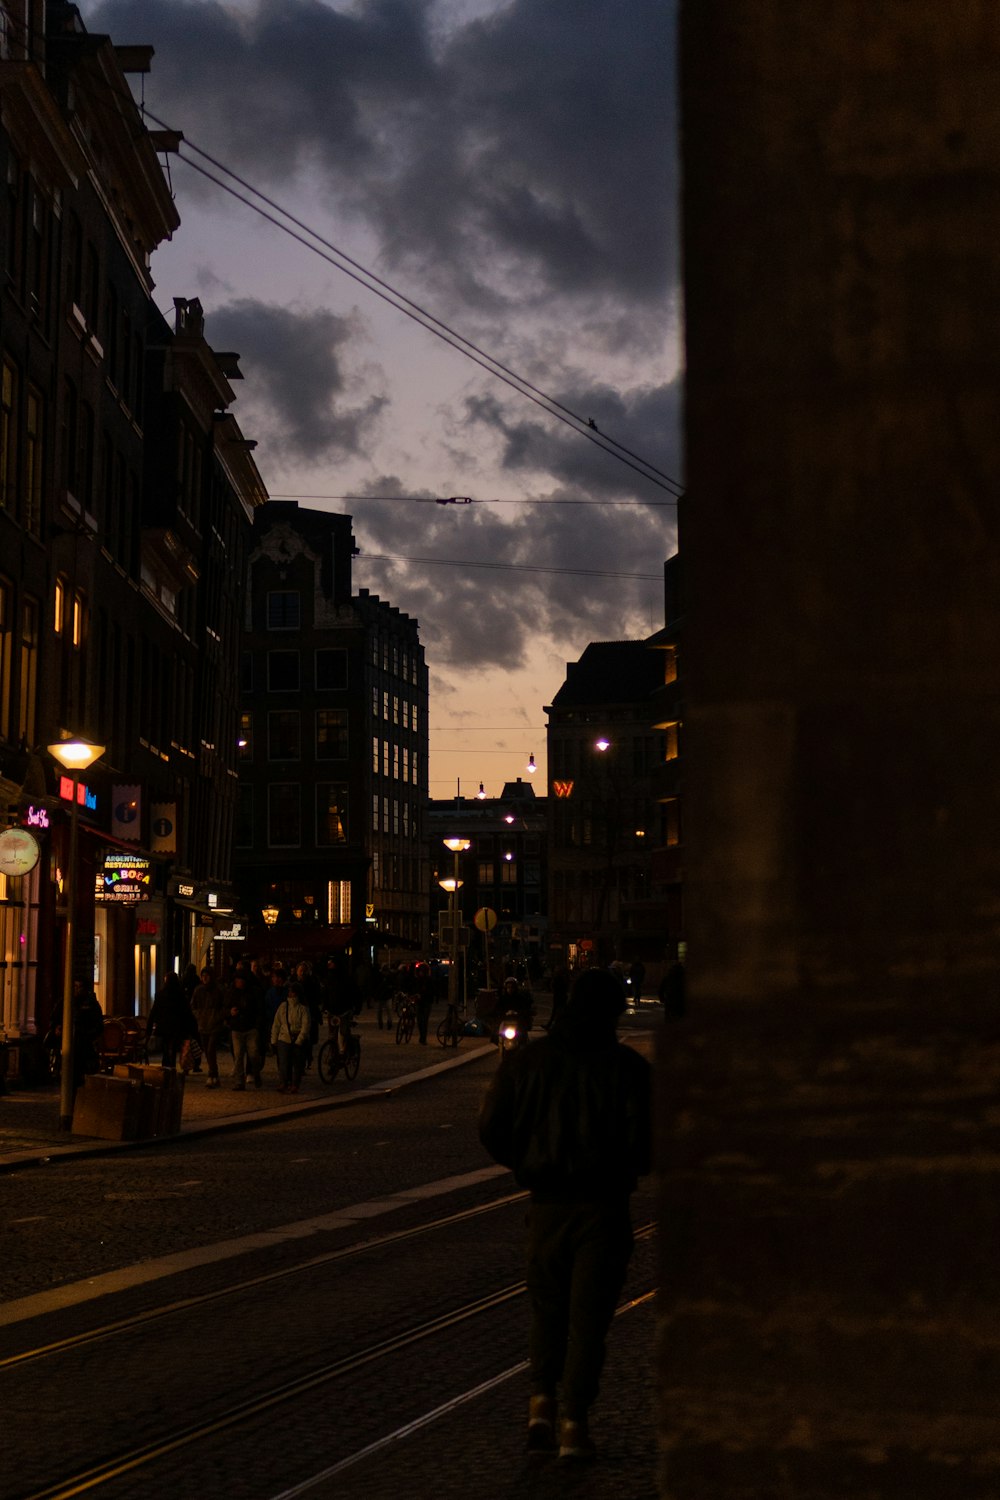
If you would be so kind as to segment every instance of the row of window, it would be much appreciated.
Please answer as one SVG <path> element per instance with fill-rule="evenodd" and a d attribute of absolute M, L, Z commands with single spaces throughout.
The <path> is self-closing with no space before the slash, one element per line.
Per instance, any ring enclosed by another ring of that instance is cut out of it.
<path fill-rule="evenodd" d="M 378 686 L 372 686 L 372 719 L 381 717 L 383 721 L 413 732 L 419 732 L 419 712 L 417 704 Z"/>
<path fill-rule="evenodd" d="M 303 816 L 302 787 L 297 783 L 272 783 L 261 791 L 261 800 L 266 800 L 266 843 L 269 848 L 302 848 L 307 825 L 310 844 L 318 849 L 346 844 L 348 840 L 348 786 L 344 783 L 318 783 L 312 789 L 314 804 L 308 826 Z M 255 789 L 250 783 L 240 783 L 235 843 L 237 848 L 252 848 L 255 844 Z"/>
<path fill-rule="evenodd" d="M 37 600 L 26 596 L 16 608 L 14 586 L 0 577 L 0 739 L 11 741 L 26 740 L 29 745 L 35 743 L 38 672 L 38 652 L 40 607 Z"/>
<path fill-rule="evenodd" d="M 417 808 L 408 801 L 373 793 L 372 802 L 372 831 L 405 838 L 416 838 L 420 835 Z"/>
<path fill-rule="evenodd" d="M 304 679 L 302 653 L 297 650 L 277 650 L 265 652 L 263 660 L 256 660 L 254 652 L 245 650 L 242 655 L 241 688 L 244 693 L 265 690 L 269 692 L 300 692 L 311 687 L 316 691 L 338 691 L 348 688 L 347 650 L 343 648 L 318 648 L 313 654 L 313 679 L 310 685 Z"/>
<path fill-rule="evenodd" d="M 303 751 L 302 716 L 299 710 L 272 710 L 266 714 L 266 751 L 268 762 L 301 760 Z M 316 761 L 347 760 L 349 752 L 349 718 L 347 709 L 320 709 L 315 712 L 312 754 Z M 239 758 L 247 763 L 254 760 L 254 713 L 244 710 L 240 715 Z"/>
<path fill-rule="evenodd" d="M 416 653 L 411 655 L 398 641 L 373 634 L 371 640 L 371 662 L 373 667 L 415 686 L 419 686 L 419 658 Z"/>
<path fill-rule="evenodd" d="M 560 769 L 551 773 L 560 779 L 578 776 L 598 776 L 611 781 L 628 771 L 637 776 L 645 774 L 664 761 L 676 758 L 678 754 L 678 723 L 671 723 L 662 734 L 639 734 L 621 729 L 616 740 L 614 728 L 608 731 L 609 748 L 605 751 L 596 749 L 596 740 L 589 737 L 555 735 L 549 741 L 549 765 Z"/>
<path fill-rule="evenodd" d="M 419 752 L 407 746 L 401 746 L 388 740 L 380 740 L 377 736 L 372 738 L 372 770 L 374 774 L 413 785 L 419 785 Z"/>
<path fill-rule="evenodd" d="M 8 231 L 4 264 L 8 290 L 30 313 L 44 337 L 50 335 L 52 268 L 55 218 L 51 202 L 30 173 L 24 171 L 12 153 L 8 160 L 6 190 Z"/>
<path fill-rule="evenodd" d="M 43 486 L 43 461 L 46 427 L 44 397 L 33 385 L 22 383 L 18 367 L 6 357 L 0 369 L 0 508 L 6 511 L 30 533 L 37 535 L 40 527 Z"/>

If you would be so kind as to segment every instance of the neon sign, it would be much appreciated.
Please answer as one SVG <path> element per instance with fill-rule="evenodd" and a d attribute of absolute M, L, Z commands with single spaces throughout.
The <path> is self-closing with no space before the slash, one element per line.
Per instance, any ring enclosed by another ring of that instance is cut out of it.
<path fill-rule="evenodd" d="M 97 811 L 97 793 L 83 783 L 78 782 L 76 789 L 76 802 L 91 811 Z M 64 800 L 73 802 L 73 781 L 72 777 L 60 776 L 59 781 L 59 795 Z"/>
<path fill-rule="evenodd" d="M 50 822 L 48 812 L 43 808 L 36 808 L 30 805 L 25 816 L 25 823 L 27 827 L 35 827 L 47 830 L 50 826 Z"/>

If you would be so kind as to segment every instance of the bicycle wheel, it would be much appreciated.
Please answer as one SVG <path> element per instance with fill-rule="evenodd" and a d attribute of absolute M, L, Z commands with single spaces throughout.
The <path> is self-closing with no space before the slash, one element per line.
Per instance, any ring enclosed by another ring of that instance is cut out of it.
<path fill-rule="evenodd" d="M 359 1070 L 361 1053 L 360 1039 L 353 1038 L 354 1045 L 350 1047 L 344 1065 L 345 1076 L 350 1080 L 354 1081 Z"/>
<path fill-rule="evenodd" d="M 415 1018 L 412 1009 L 405 1014 L 402 1024 L 404 1027 L 404 1039 L 408 1044 L 413 1034 Z"/>
<path fill-rule="evenodd" d="M 452 1039 L 447 1017 L 439 1022 L 436 1033 L 439 1044 L 443 1047 L 447 1047 L 450 1043 Z"/>
<path fill-rule="evenodd" d="M 329 1084 L 333 1082 L 339 1067 L 339 1052 L 335 1045 L 333 1039 L 329 1039 L 320 1046 L 317 1061 L 318 1075 L 322 1083 Z"/>
<path fill-rule="evenodd" d="M 397 1024 L 395 1040 L 398 1046 L 405 1040 L 409 1040 L 406 1030 L 406 1017 L 405 1013 L 401 1015 Z"/>

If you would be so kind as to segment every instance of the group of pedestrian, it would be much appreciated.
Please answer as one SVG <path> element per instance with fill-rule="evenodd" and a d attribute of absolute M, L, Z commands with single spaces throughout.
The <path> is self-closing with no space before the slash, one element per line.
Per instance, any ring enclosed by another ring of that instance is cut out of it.
<path fill-rule="evenodd" d="M 233 1057 L 232 1087 L 239 1091 L 263 1088 L 263 1068 L 270 1051 L 277 1057 L 280 1093 L 298 1093 L 304 1073 L 312 1063 L 324 1010 L 342 1015 L 342 1027 L 348 1027 L 359 1006 L 357 987 L 348 971 L 329 965 L 322 981 L 308 961 L 301 961 L 290 973 L 280 961 L 268 966 L 255 959 L 239 959 L 225 983 L 208 964 L 199 971 L 191 964 L 183 977 L 171 971 L 164 976 L 156 992 L 147 1022 L 147 1041 L 159 1044 L 163 1066 L 200 1071 L 204 1059 L 207 1088 L 220 1087 L 219 1051 L 227 1033 Z"/>

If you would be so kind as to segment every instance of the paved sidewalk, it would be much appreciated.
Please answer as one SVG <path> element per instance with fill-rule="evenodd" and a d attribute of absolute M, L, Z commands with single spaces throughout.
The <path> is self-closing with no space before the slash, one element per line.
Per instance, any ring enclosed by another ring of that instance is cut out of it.
<path fill-rule="evenodd" d="M 484 1038 L 466 1036 L 456 1049 L 440 1047 L 433 1035 L 439 1016 L 435 1010 L 427 1045 L 421 1045 L 415 1035 L 410 1043 L 397 1046 L 393 1032 L 378 1029 L 373 1010 L 359 1017 L 358 1029 L 362 1042 L 362 1061 L 357 1079 L 350 1083 L 340 1074 L 329 1087 L 320 1083 L 314 1067 L 306 1073 L 301 1093 L 293 1098 L 279 1094 L 276 1061 L 272 1055 L 266 1060 L 262 1090 L 235 1091 L 229 1076 L 232 1065 L 230 1054 L 220 1056 L 221 1086 L 213 1091 L 206 1087 L 204 1072 L 187 1075 L 180 1138 L 212 1130 L 251 1126 L 263 1116 L 283 1116 L 345 1106 L 372 1094 L 400 1088 L 440 1070 L 463 1065 L 494 1050 Z M 55 1159 L 132 1149 L 150 1142 L 115 1142 L 67 1133 L 59 1129 L 59 1084 L 20 1087 L 12 1083 L 0 1098 L 0 1172 Z"/>

